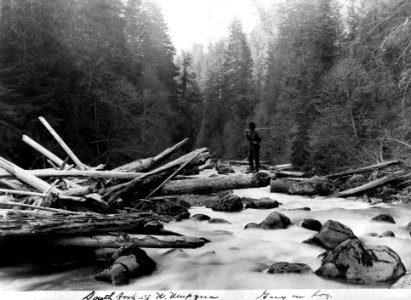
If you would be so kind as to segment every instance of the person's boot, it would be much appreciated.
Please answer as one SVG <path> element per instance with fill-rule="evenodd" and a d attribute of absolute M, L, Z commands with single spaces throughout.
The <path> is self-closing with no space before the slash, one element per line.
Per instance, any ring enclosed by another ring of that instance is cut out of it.
<path fill-rule="evenodd" d="M 253 166 L 250 166 L 246 171 L 247 175 L 249 173 L 253 173 L 254 171 L 254 170 Z"/>

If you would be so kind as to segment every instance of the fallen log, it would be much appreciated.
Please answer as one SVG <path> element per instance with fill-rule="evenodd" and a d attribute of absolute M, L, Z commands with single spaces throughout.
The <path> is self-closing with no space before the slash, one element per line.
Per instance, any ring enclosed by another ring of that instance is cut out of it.
<path fill-rule="evenodd" d="M 188 168 L 204 163 L 210 155 L 207 148 L 202 148 L 196 150 L 173 161 L 132 180 L 130 182 L 113 187 L 103 196 L 109 204 L 113 204 L 118 198 L 122 198 L 122 200 L 133 199 L 143 199 L 164 180 L 180 167 L 183 165 Z M 190 161 L 188 165 L 186 161 Z"/>
<path fill-rule="evenodd" d="M 88 177 L 92 178 L 113 179 L 127 179 L 131 180 L 144 174 L 144 173 L 129 172 L 107 171 L 93 171 L 89 170 L 85 171 L 73 169 L 71 170 L 42 169 L 41 169 L 36 170 L 26 170 L 26 172 L 31 174 L 39 178 L 58 177 Z M 0 178 L 4 178 L 13 177 L 11 173 L 4 170 L 0 170 Z"/>
<path fill-rule="evenodd" d="M 327 197 L 338 198 L 345 198 L 347 197 L 361 195 L 382 187 L 389 184 L 401 182 L 403 181 L 411 178 L 411 174 L 407 174 L 405 175 L 396 175 L 386 176 L 382 178 L 369 182 L 368 183 L 355 188 L 350 189 L 333 194 Z"/>
<path fill-rule="evenodd" d="M 326 178 L 330 179 L 334 179 L 351 175 L 364 173 L 375 170 L 381 169 L 390 166 L 400 164 L 403 162 L 399 160 L 395 160 L 393 161 L 389 161 L 372 165 L 366 167 L 354 169 L 349 170 L 337 173 L 327 175 Z"/>
<path fill-rule="evenodd" d="M 139 172 L 145 172 L 150 170 L 157 166 L 184 145 L 190 140 L 188 139 L 184 139 L 184 140 L 173 146 L 164 150 L 164 151 L 154 157 L 138 160 L 116 168 L 112 170 L 115 171 L 119 171 L 132 172 L 130 171 Z"/>
<path fill-rule="evenodd" d="M 59 194 L 61 191 L 44 181 L 40 179 L 23 169 L 19 167 L 8 161 L 2 157 L 0 157 L 0 168 L 1 168 L 12 174 L 21 181 L 29 185 L 39 191 L 43 193 L 47 191 Z"/>
<path fill-rule="evenodd" d="M 184 194 L 206 194 L 225 190 L 238 189 L 255 188 L 268 186 L 270 183 L 270 179 L 267 173 L 259 173 L 255 174 L 251 174 L 219 177 L 215 177 L 200 179 L 177 180 L 172 182 L 168 182 L 161 190 L 161 194 L 165 195 Z"/>
<path fill-rule="evenodd" d="M 12 217 L 5 219 L 0 219 L 0 244 L 3 242 L 10 242 L 21 241 L 25 239 L 33 239 L 37 242 L 42 239 L 47 240 L 54 238 L 60 238 L 74 236 L 104 234 L 117 231 L 135 233 L 144 232 L 146 223 L 154 221 L 162 220 L 161 217 L 152 213 L 138 212 L 136 213 L 131 213 L 104 215 L 100 214 L 72 214 L 63 216 L 58 214 L 46 215 L 42 218 L 33 217 L 29 215 Z"/>
<path fill-rule="evenodd" d="M 48 240 L 47 244 L 62 246 L 69 246 L 93 248 L 118 248 L 126 244 L 132 244 L 138 247 L 147 248 L 197 248 L 202 246 L 206 243 L 206 239 L 185 236 L 157 235 L 126 234 L 125 234 L 119 235 L 99 235 L 87 237 L 77 237 L 63 238 Z"/>
<path fill-rule="evenodd" d="M 275 171 L 274 173 L 278 178 L 289 177 L 304 177 L 306 174 L 304 172 L 290 171 Z"/>
<path fill-rule="evenodd" d="M 246 166 L 250 165 L 249 164 L 248 160 L 228 160 L 228 163 L 232 165 Z M 270 163 L 267 161 L 260 161 L 260 164 L 264 164 L 267 165 Z"/>
<path fill-rule="evenodd" d="M 40 210 L 57 213 L 70 215 L 79 214 L 84 215 L 84 213 L 70 211 L 59 209 L 47 207 L 31 205 L 30 204 L 26 204 L 13 201 L 5 200 L 7 201 L 1 200 L 0 199 L 0 204 L 5 205 L 15 206 L 34 209 Z M 0 240 L 1 238 L 1 232 L 2 228 L 0 224 Z"/>

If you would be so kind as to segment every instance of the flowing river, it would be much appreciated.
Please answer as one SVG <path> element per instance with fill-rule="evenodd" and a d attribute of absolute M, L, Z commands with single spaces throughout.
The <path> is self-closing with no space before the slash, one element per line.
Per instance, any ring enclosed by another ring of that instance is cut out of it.
<path fill-rule="evenodd" d="M 357 285 L 320 278 L 314 274 L 269 274 L 265 272 L 274 262 L 294 262 L 307 264 L 315 271 L 320 265 L 321 260 L 318 256 L 325 251 L 321 247 L 301 243 L 316 232 L 295 225 L 279 230 L 243 229 L 247 223 L 261 221 L 273 211 L 281 212 L 290 218 L 293 223 L 297 223 L 304 218 L 314 218 L 323 223 L 330 219 L 338 221 L 348 226 L 367 244 L 387 245 L 399 254 L 407 270 L 411 272 L 411 237 L 405 226 L 411 221 L 411 206 L 404 204 L 382 204 L 373 205 L 360 201 L 341 199 L 310 198 L 269 193 L 269 187 L 256 189 L 236 190 L 236 195 L 253 198 L 269 197 L 284 203 L 279 208 L 267 210 L 247 209 L 237 213 L 216 212 L 204 207 L 191 207 L 190 214 L 205 214 L 213 218 L 223 218 L 232 224 L 211 224 L 190 219 L 166 224 L 165 228 L 185 235 L 208 238 L 211 242 L 200 248 L 179 250 L 161 249 L 144 249 L 157 263 L 157 272 L 150 276 L 132 280 L 129 285 L 117 287 L 95 280 L 94 275 L 103 269 L 96 266 L 67 265 L 59 268 L 46 266 L 24 265 L 0 268 L 0 290 L 114 290 L 173 290 L 196 289 L 315 289 L 364 288 L 387 288 L 391 284 L 367 285 Z M 394 217 L 396 224 L 372 222 L 371 218 L 383 212 L 389 213 Z M 372 237 L 366 234 L 374 232 L 379 234 L 388 230 L 394 231 L 396 237 Z M 289 210 L 309 206 L 312 211 Z"/>

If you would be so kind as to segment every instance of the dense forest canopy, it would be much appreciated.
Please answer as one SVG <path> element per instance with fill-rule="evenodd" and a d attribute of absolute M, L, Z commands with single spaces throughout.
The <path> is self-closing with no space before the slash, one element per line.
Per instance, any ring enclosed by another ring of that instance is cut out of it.
<path fill-rule="evenodd" d="M 240 19 L 232 20 L 225 38 L 208 45 L 195 45 L 189 50 L 177 53 L 172 43 L 160 7 L 152 0 L 0 0 L 0 155 L 28 168 L 45 163 L 41 156 L 35 156 L 21 141 L 21 135 L 25 133 L 58 155 L 65 156 L 38 122 L 37 117 L 43 115 L 64 138 L 81 160 L 90 164 L 105 163 L 115 166 L 135 158 L 151 156 L 187 136 L 192 141 L 187 147 L 208 146 L 217 157 L 243 159 L 247 151 L 244 130 L 251 120 L 263 129 L 262 158 L 277 163 L 292 162 L 295 167 L 321 172 L 392 158 L 408 158 L 411 141 L 410 85 L 411 81 L 411 2 L 398 0 L 288 0 L 272 7 L 264 7 L 255 2 L 261 21 L 250 34 L 245 33 Z"/>

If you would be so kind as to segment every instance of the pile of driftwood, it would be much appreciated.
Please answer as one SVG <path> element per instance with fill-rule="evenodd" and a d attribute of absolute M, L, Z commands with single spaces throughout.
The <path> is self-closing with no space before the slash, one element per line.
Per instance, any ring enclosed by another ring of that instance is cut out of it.
<path fill-rule="evenodd" d="M 120 249 L 111 258 L 112 267 L 99 274 L 96 278 L 119 284 L 128 282 L 128 277 L 147 274 L 153 270 L 153 261 L 137 247 L 154 248 L 193 248 L 203 246 L 207 241 L 201 238 L 184 236 L 164 230 L 163 224 L 173 219 L 187 218 L 189 214 L 183 203 L 175 203 L 166 195 L 197 194 L 215 192 L 237 188 L 260 187 L 262 179 L 266 185 L 268 175 L 263 178 L 257 174 L 250 174 L 204 178 L 180 175 L 195 168 L 202 169 L 211 167 L 210 154 L 207 148 L 198 149 L 176 158 L 174 158 L 188 140 L 184 140 L 153 157 L 137 160 L 107 171 L 103 164 L 93 168 L 83 163 L 44 118 L 40 117 L 41 122 L 67 155 L 66 159 L 60 158 L 28 136 L 23 136 L 23 141 L 45 157 L 51 168 L 46 169 L 26 170 L 0 156 L 0 251 L 6 260 L 20 262 L 28 256 L 26 248 L 29 244 L 31 249 L 30 253 L 50 255 L 56 257 L 70 248 L 70 253 L 89 250 L 112 248 Z"/>

